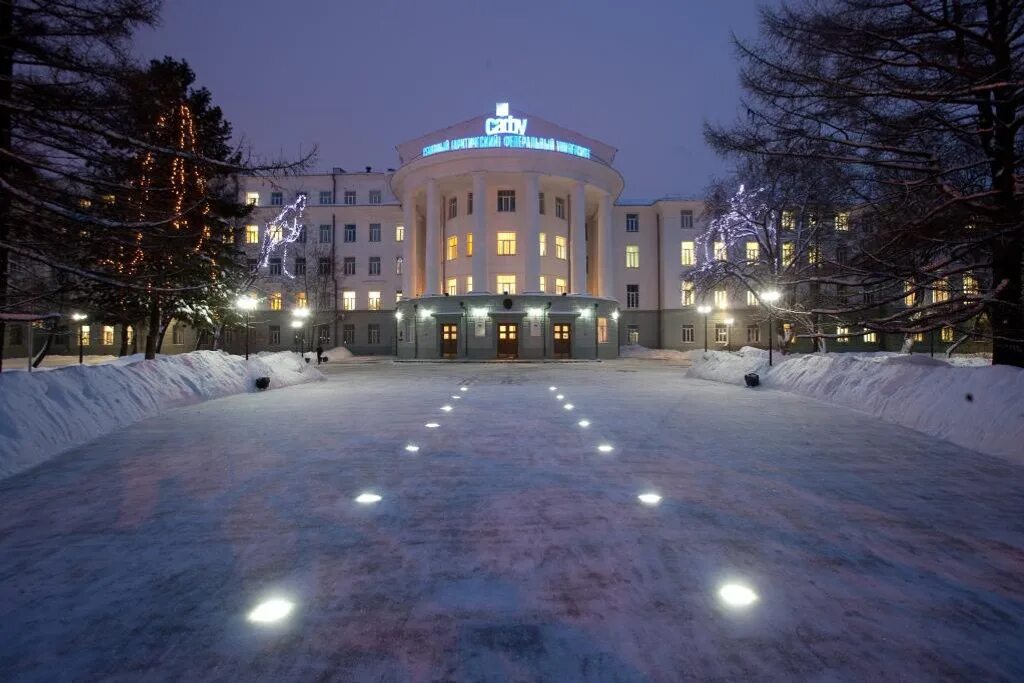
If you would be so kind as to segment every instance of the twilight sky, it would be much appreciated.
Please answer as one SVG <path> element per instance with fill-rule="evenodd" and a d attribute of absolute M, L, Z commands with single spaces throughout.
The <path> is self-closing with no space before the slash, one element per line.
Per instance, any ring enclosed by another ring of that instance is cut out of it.
<path fill-rule="evenodd" d="M 292 155 L 315 144 L 320 148 L 316 170 L 396 167 L 396 144 L 480 114 L 492 113 L 495 101 L 510 101 L 512 112 L 528 112 L 617 147 L 616 166 L 627 180 L 623 198 L 651 198 L 672 194 L 700 197 L 710 176 L 726 171 L 725 164 L 706 147 L 701 135 L 702 120 L 727 120 L 734 117 L 739 94 L 730 30 L 744 37 L 756 33 L 755 0 L 640 0 L 622 3 L 604 0 L 495 1 L 463 0 L 341 2 L 326 0 L 166 0 L 161 26 L 136 35 L 136 53 L 143 58 L 170 56 L 187 59 L 234 126 L 236 135 L 245 136 L 260 156 Z"/>

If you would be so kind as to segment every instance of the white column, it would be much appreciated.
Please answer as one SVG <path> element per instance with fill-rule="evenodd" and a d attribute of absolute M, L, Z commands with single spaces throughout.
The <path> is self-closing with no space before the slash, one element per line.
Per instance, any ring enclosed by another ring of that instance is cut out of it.
<path fill-rule="evenodd" d="M 610 193 L 603 193 L 600 199 L 598 222 L 598 248 L 600 296 L 607 298 L 614 298 L 615 294 L 614 280 L 615 264 L 613 250 L 612 227 L 612 201 Z"/>
<path fill-rule="evenodd" d="M 524 206 L 526 214 L 525 227 L 525 250 L 524 259 L 526 280 L 520 291 L 525 292 L 539 292 L 540 261 L 539 248 L 540 221 L 539 206 L 539 176 L 535 173 L 528 173 L 525 178 L 525 190 L 526 194 Z"/>
<path fill-rule="evenodd" d="M 432 178 L 427 180 L 426 225 L 424 256 L 425 260 L 424 269 L 425 273 L 424 290 L 424 295 L 439 295 L 441 292 L 439 279 L 440 267 L 440 199 L 436 180 Z"/>
<path fill-rule="evenodd" d="M 585 195 L 585 185 L 581 182 L 575 182 L 572 188 L 571 197 L 571 218 L 570 239 L 571 291 L 575 294 L 587 294 L 587 283 L 586 260 L 587 254 L 585 220 L 586 216 Z"/>
<path fill-rule="evenodd" d="M 473 175 L 473 212 L 474 217 L 472 266 L 473 292 L 489 292 L 491 284 L 487 267 L 487 259 L 490 252 L 490 244 L 487 226 L 487 215 L 488 201 L 485 173 L 476 171 Z"/>
<path fill-rule="evenodd" d="M 404 239 L 402 246 L 403 262 L 402 284 L 403 298 L 414 298 L 417 294 L 415 290 L 416 282 L 415 270 L 416 266 L 416 242 L 417 226 L 415 206 L 415 194 L 412 190 L 408 190 L 404 193 L 403 202 Z"/>

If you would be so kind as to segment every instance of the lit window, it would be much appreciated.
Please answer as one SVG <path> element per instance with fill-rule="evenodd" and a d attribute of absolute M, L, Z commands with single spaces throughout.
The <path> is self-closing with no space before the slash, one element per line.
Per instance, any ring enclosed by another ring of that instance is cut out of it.
<path fill-rule="evenodd" d="M 942 303 L 948 301 L 950 296 L 949 283 L 947 279 L 939 279 L 934 283 L 933 297 L 934 303 Z"/>
<path fill-rule="evenodd" d="M 539 292 L 546 292 L 546 277 L 542 274 L 539 278 Z"/>
<path fill-rule="evenodd" d="M 567 241 L 565 237 L 559 236 L 555 236 L 555 256 L 557 259 L 564 260 L 566 259 L 567 245 Z"/>
<path fill-rule="evenodd" d="M 114 344 L 114 326 L 103 326 L 103 345 L 109 346 Z"/>
<path fill-rule="evenodd" d="M 246 192 L 246 204 L 251 205 L 259 205 L 259 196 L 260 196 L 258 192 Z"/>
<path fill-rule="evenodd" d="M 608 321 L 606 317 L 597 317 L 597 333 L 598 343 L 608 343 Z"/>
<path fill-rule="evenodd" d="M 448 219 L 453 219 L 457 217 L 458 211 L 458 201 L 457 197 L 450 197 L 448 200 L 448 210 L 447 215 Z"/>
<path fill-rule="evenodd" d="M 498 255 L 516 255 L 516 232 L 497 232 L 497 251 Z"/>
<path fill-rule="evenodd" d="M 403 275 L 404 259 L 401 255 L 396 258 L 396 275 Z"/>
<path fill-rule="evenodd" d="M 836 341 L 839 343 L 845 343 L 849 342 L 849 337 L 847 336 L 849 333 L 849 328 L 840 326 L 837 326 L 836 331 L 837 336 Z"/>
<path fill-rule="evenodd" d="M 246 244 L 259 244 L 259 229 L 258 225 L 246 225 Z"/>
<path fill-rule="evenodd" d="M 297 292 L 295 296 L 296 307 L 301 309 L 308 308 L 308 301 L 307 297 L 306 292 Z"/>
<path fill-rule="evenodd" d="M 693 214 L 692 210 L 680 210 L 680 227 L 683 229 L 689 229 L 693 227 Z"/>
<path fill-rule="evenodd" d="M 543 233 L 539 233 L 539 254 L 541 257 L 546 256 L 547 252 L 546 244 L 547 246 L 546 234 L 542 232 Z"/>
<path fill-rule="evenodd" d="M 369 310 L 380 310 L 381 306 L 381 291 L 368 291 L 368 306 Z"/>
<path fill-rule="evenodd" d="M 456 259 L 458 255 L 458 240 L 457 236 L 450 236 L 447 238 L 446 259 L 450 261 Z"/>
<path fill-rule="evenodd" d="M 132 326 L 128 326 L 126 332 L 126 341 L 129 346 L 133 345 L 135 336 L 134 327 Z M 225 328 L 225 341 L 230 343 L 230 333 L 233 331 L 229 328 Z"/>
<path fill-rule="evenodd" d="M 783 211 L 781 215 L 781 227 L 785 230 L 791 230 L 795 229 L 796 225 L 795 214 L 791 211 Z"/>
<path fill-rule="evenodd" d="M 404 236 L 405 230 L 403 225 L 397 225 L 395 229 L 395 242 L 404 242 Z"/>
<path fill-rule="evenodd" d="M 715 323 L 715 342 L 724 344 L 728 342 L 728 329 L 725 324 Z"/>
<path fill-rule="evenodd" d="M 555 294 L 559 295 L 567 293 L 566 280 L 562 278 L 555 278 Z"/>
<path fill-rule="evenodd" d="M 693 281 L 685 280 L 681 284 L 681 305 L 686 306 L 692 306 L 695 302 L 695 286 Z"/>
<path fill-rule="evenodd" d="M 457 295 L 458 291 L 457 284 L 457 278 L 452 277 L 447 279 L 447 286 L 446 291 L 449 296 L 453 296 Z"/>
<path fill-rule="evenodd" d="M 963 276 L 963 291 L 965 296 L 977 296 L 980 291 L 977 279 L 971 273 L 965 273 Z"/>
<path fill-rule="evenodd" d="M 912 336 L 912 340 L 915 342 L 923 342 L 924 340 L 924 333 L 918 332 L 920 333 L 914 333 Z"/>
<path fill-rule="evenodd" d="M 912 307 L 915 303 L 915 288 L 912 282 L 903 282 L 904 295 L 903 302 L 905 306 Z"/>
<path fill-rule="evenodd" d="M 849 230 L 849 213 L 843 212 L 836 214 L 834 222 L 834 227 L 836 231 L 845 232 Z"/>
<path fill-rule="evenodd" d="M 757 261 L 759 258 L 759 244 L 756 242 L 747 242 L 745 252 L 747 261 Z"/>
<path fill-rule="evenodd" d="M 565 200 L 560 197 L 555 197 L 555 214 L 556 218 L 565 220 Z"/>
<path fill-rule="evenodd" d="M 721 241 L 715 241 L 713 246 L 714 256 L 715 260 L 724 261 L 728 259 L 727 249 L 725 243 Z"/>
<path fill-rule="evenodd" d="M 497 212 L 515 212 L 516 208 L 516 198 L 514 190 L 497 190 Z"/>
<path fill-rule="evenodd" d="M 794 247 L 793 243 L 784 243 L 782 247 L 782 258 L 783 266 L 788 267 L 792 265 L 794 260 Z"/>
<path fill-rule="evenodd" d="M 283 236 L 283 230 L 282 226 L 278 225 L 272 225 L 268 226 L 267 233 L 268 240 L 273 241 L 281 241 Z"/>
<path fill-rule="evenodd" d="M 81 325 L 80 328 L 80 345 L 84 346 L 88 346 L 90 343 L 90 325 Z"/>
<path fill-rule="evenodd" d="M 269 304 L 270 310 L 278 311 L 282 309 L 282 294 L 279 292 L 275 292 L 270 295 L 269 300 Z"/>
<path fill-rule="evenodd" d="M 810 247 L 808 250 L 807 257 L 808 263 L 812 265 L 820 262 L 820 249 L 817 247 Z"/>
<path fill-rule="evenodd" d="M 343 300 L 343 310 L 355 310 L 356 306 L 356 291 L 347 290 L 342 292 Z"/>
<path fill-rule="evenodd" d="M 729 304 L 728 299 L 728 293 L 726 289 L 714 290 L 714 304 L 716 308 L 723 309 L 727 309 Z"/>
<path fill-rule="evenodd" d="M 403 293 L 401 290 L 397 290 L 395 296 L 395 302 L 398 303 L 402 301 L 403 297 Z"/>
<path fill-rule="evenodd" d="M 516 276 L 512 274 L 510 275 L 497 275 L 496 278 L 497 292 L 501 294 L 516 294 Z"/>
<path fill-rule="evenodd" d="M 953 328 L 948 326 L 942 328 L 940 334 L 940 340 L 945 343 L 949 343 L 953 342 L 954 338 L 954 332 Z"/>
<path fill-rule="evenodd" d="M 694 243 L 693 241 L 683 241 L 681 244 L 681 265 L 686 266 L 690 266 L 695 264 Z"/>
<path fill-rule="evenodd" d="M 377 205 L 381 204 L 382 200 L 382 192 L 379 190 L 370 190 L 369 193 L 369 204 L 373 205 Z"/>
<path fill-rule="evenodd" d="M 757 306 L 758 302 L 757 298 L 754 292 L 748 290 L 746 294 L 746 302 L 747 306 Z"/>
<path fill-rule="evenodd" d="M 469 293 L 473 291 L 473 276 L 466 276 L 465 280 L 466 286 L 466 292 Z"/>
<path fill-rule="evenodd" d="M 638 214 L 626 214 L 626 232 L 638 232 L 639 224 L 639 218 Z"/>
<path fill-rule="evenodd" d="M 872 331 L 866 331 L 862 338 L 864 342 L 869 343 L 877 343 L 877 334 Z"/>
<path fill-rule="evenodd" d="M 626 246 L 626 268 L 639 268 L 639 247 L 635 245 Z"/>
<path fill-rule="evenodd" d="M 681 328 L 681 342 L 686 343 L 692 343 L 695 341 L 695 337 L 694 326 L 691 324 L 684 324 Z"/>

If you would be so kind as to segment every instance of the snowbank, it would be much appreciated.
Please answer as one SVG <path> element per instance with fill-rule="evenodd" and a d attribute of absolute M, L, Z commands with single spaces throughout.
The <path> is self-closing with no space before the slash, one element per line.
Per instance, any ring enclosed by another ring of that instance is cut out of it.
<path fill-rule="evenodd" d="M 744 373 L 757 372 L 764 386 L 800 394 L 867 412 L 885 420 L 942 438 L 962 446 L 1024 462 L 1024 369 L 1005 366 L 964 366 L 921 355 L 841 353 L 829 354 L 776 355 L 774 367 L 768 368 L 767 351 L 746 347 L 737 353 L 716 352 L 694 353 L 688 376 L 742 385 Z"/>
<path fill-rule="evenodd" d="M 325 379 L 315 367 L 303 367 L 296 354 L 285 352 L 258 355 L 247 363 L 243 357 L 212 351 L 199 351 L 145 361 L 140 354 L 101 365 L 64 367 L 45 372 L 0 373 L 0 479 L 45 461 L 63 451 L 130 424 L 173 408 L 233 394 L 254 391 L 254 378 L 265 375 L 271 378 L 270 389 Z"/>
<path fill-rule="evenodd" d="M 623 345 L 620 349 L 620 358 L 626 358 L 652 360 L 690 361 L 690 352 L 685 352 L 669 349 L 652 349 L 639 345 Z"/>

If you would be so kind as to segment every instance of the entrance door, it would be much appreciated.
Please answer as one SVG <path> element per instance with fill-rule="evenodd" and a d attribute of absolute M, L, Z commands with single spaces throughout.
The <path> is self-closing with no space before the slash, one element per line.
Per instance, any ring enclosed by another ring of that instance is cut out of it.
<path fill-rule="evenodd" d="M 442 356 L 446 358 L 455 358 L 458 354 L 458 326 L 455 324 L 442 324 Z"/>
<path fill-rule="evenodd" d="M 555 324 L 552 326 L 553 340 L 553 355 L 557 358 L 571 358 L 571 329 L 569 324 Z"/>
<path fill-rule="evenodd" d="M 518 324 L 514 323 L 498 323 L 497 354 L 499 358 L 509 358 L 513 359 L 518 357 Z"/>

